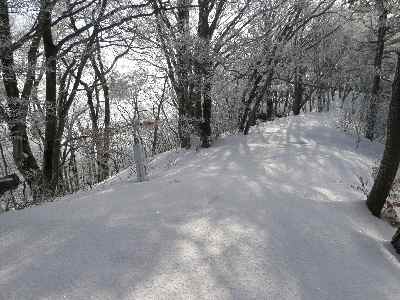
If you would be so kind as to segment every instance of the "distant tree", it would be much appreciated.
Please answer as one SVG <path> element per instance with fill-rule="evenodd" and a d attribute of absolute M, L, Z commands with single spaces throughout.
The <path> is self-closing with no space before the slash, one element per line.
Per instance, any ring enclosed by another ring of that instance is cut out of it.
<path fill-rule="evenodd" d="M 334 7 L 336 0 L 302 1 L 288 1 L 284 0 L 278 1 L 278 4 L 273 1 L 267 0 L 261 2 L 260 13 L 259 31 L 256 38 L 260 43 L 258 46 L 262 51 L 254 56 L 254 62 L 250 68 L 247 78 L 248 80 L 242 96 L 242 112 L 239 122 L 239 130 L 248 135 L 250 127 L 255 124 L 256 116 L 262 102 L 266 96 L 270 98 L 272 84 L 278 68 L 285 61 L 292 61 L 291 57 L 285 57 L 285 53 L 293 38 L 313 21 L 318 19 L 327 13 Z M 302 83 L 298 75 L 296 80 L 297 94 L 297 100 L 301 101 L 302 91 Z M 272 106 L 271 99 L 267 99 L 267 107 L 269 107 L 269 116 Z M 303 72 L 298 71 L 299 76 Z"/>
<path fill-rule="evenodd" d="M 228 47 L 250 22 L 251 18 L 246 17 L 252 1 L 247 0 L 236 3 L 224 0 L 178 0 L 174 3 L 176 7 L 172 7 L 153 0 L 153 6 L 157 14 L 157 36 L 166 61 L 168 77 L 176 94 L 179 118 L 179 125 L 178 129 L 182 147 L 190 147 L 190 133 L 194 133 L 200 136 L 203 147 L 209 147 L 212 131 L 211 124 L 213 103 L 212 94 L 214 76 L 216 67 L 221 63 L 219 59 L 229 56 L 236 47 Z M 193 26 L 196 22 L 191 22 L 194 15 L 197 20 L 197 25 Z"/>

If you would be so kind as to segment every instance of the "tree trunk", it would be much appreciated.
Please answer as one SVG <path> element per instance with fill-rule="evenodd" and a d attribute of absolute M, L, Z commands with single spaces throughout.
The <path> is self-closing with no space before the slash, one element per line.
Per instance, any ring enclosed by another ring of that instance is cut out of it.
<path fill-rule="evenodd" d="M 367 205 L 373 215 L 379 217 L 382 209 L 389 194 L 399 166 L 400 158 L 400 137 L 399 133 L 400 129 L 400 52 L 398 56 L 396 72 L 392 87 L 392 95 L 387 126 L 387 132 L 385 148 L 376 179 L 367 200 Z"/>
<path fill-rule="evenodd" d="M 319 112 L 323 112 L 324 104 L 323 105 L 323 100 L 322 91 L 320 90 L 318 90 L 317 99 L 317 111 Z"/>
<path fill-rule="evenodd" d="M 157 106 L 157 111 L 155 115 L 155 121 L 153 134 L 152 149 L 151 151 L 153 156 L 156 154 L 158 142 L 158 136 L 159 124 L 160 116 L 164 101 L 167 84 L 167 76 L 165 79 L 161 97 L 160 101 Z"/>
<path fill-rule="evenodd" d="M 178 35 L 178 45 L 177 47 L 175 73 L 177 82 L 174 86 L 174 89 L 177 96 L 179 120 L 178 121 L 178 132 L 182 149 L 183 148 L 190 148 L 191 144 L 190 137 L 190 124 L 193 117 L 193 99 L 191 99 L 191 85 L 189 81 L 191 74 L 190 52 L 189 48 L 190 32 L 189 24 L 190 16 L 189 7 L 191 3 L 191 0 L 178 0 L 177 5 L 178 17 L 177 21 Z"/>
<path fill-rule="evenodd" d="M 176 33 L 174 28 L 172 28 L 167 16 L 165 16 L 163 11 L 156 1 L 153 1 L 153 7 L 156 13 L 157 19 L 157 32 L 167 64 L 168 72 L 168 77 L 174 90 L 176 97 L 176 107 L 178 111 L 178 135 L 181 148 L 190 148 L 190 134 L 191 120 L 193 117 L 193 99 L 191 99 L 191 93 L 192 85 L 189 80 L 192 76 L 193 69 L 190 60 L 192 54 L 189 46 L 190 40 L 189 15 L 189 8 L 192 0 L 178 0 L 176 4 L 177 10 L 177 18 Z M 170 44 L 165 38 L 169 35 L 175 35 L 177 44 L 172 48 Z"/>
<path fill-rule="evenodd" d="M 246 135 L 248 134 L 251 124 L 255 121 L 256 113 L 263 98 L 269 92 L 273 77 L 275 64 L 272 66 L 270 63 L 270 68 L 271 68 L 262 88 L 259 90 L 258 95 L 252 107 L 245 123 L 243 134 Z"/>
<path fill-rule="evenodd" d="M 197 42 L 197 60 L 195 68 L 196 78 L 194 83 L 196 87 L 195 99 L 196 103 L 196 114 L 199 124 L 199 133 L 203 147 L 210 147 L 211 125 L 211 116 L 212 102 L 210 93 L 211 93 L 211 81 L 210 42 L 212 35 L 209 24 L 209 11 L 206 7 L 208 1 L 203 1 L 199 0 L 199 18 L 197 34 L 198 41 Z"/>
<path fill-rule="evenodd" d="M 99 40 L 96 37 L 96 50 L 98 65 L 97 64 L 94 57 L 92 57 L 92 63 L 97 76 L 99 77 L 103 93 L 104 99 L 104 130 L 101 139 L 102 142 L 101 149 L 97 149 L 99 154 L 98 160 L 100 163 L 99 177 L 100 176 L 99 180 L 102 181 L 108 178 L 110 172 L 109 168 L 110 150 L 111 129 L 110 128 L 111 117 L 110 112 L 110 100 L 109 87 L 107 81 L 104 67 L 101 54 L 101 49 Z"/>
<path fill-rule="evenodd" d="M 294 93 L 293 109 L 292 107 L 293 113 L 295 115 L 299 115 L 302 106 L 303 98 L 303 92 L 302 75 L 297 71 L 295 82 Z"/>
<path fill-rule="evenodd" d="M 17 168 L 27 182 L 31 189 L 33 197 L 35 201 L 39 200 L 41 176 L 39 167 L 31 149 L 28 138 L 26 124 L 26 120 L 29 104 L 29 99 L 31 92 L 35 75 L 35 68 L 37 60 L 37 54 L 40 41 L 40 36 L 38 33 L 40 26 L 32 39 L 28 54 L 28 70 L 23 90 L 21 96 L 19 91 L 15 71 L 15 67 L 12 46 L 8 5 L 6 0 L 0 0 L 0 40 L 3 41 L 0 47 L 0 54 L 3 82 L 7 98 L 7 104 L 10 112 L 6 119 L 13 147 L 13 158 Z M 42 8 L 38 18 L 39 25 L 42 23 L 41 18 Z"/>
<path fill-rule="evenodd" d="M 211 90 L 210 75 L 206 73 L 205 78 L 203 100 L 203 121 L 201 127 L 201 135 L 200 135 L 202 143 L 201 147 L 206 148 L 210 147 L 211 135 L 211 125 L 212 107 Z"/>
<path fill-rule="evenodd" d="M 57 123 L 57 60 L 58 50 L 53 41 L 51 25 L 51 7 L 44 14 L 43 40 L 46 65 L 46 90 L 45 105 L 46 109 L 45 126 L 45 140 L 43 156 L 43 173 L 45 188 L 49 193 L 53 193 L 56 188 L 53 183 L 54 159 L 54 152 L 56 147 Z"/>
<path fill-rule="evenodd" d="M 250 92 L 246 91 L 245 92 L 242 97 L 242 103 L 244 107 L 244 109 L 241 116 L 240 117 L 239 126 L 238 126 L 240 131 L 244 131 L 249 114 L 251 110 L 251 103 L 252 105 L 254 99 L 257 95 L 257 91 L 259 87 L 259 83 L 260 83 L 263 77 L 262 75 L 258 73 L 258 69 L 254 71 L 255 75 L 251 77 L 248 82 L 248 85 L 252 85 Z M 247 93 L 248 95 L 247 99 L 246 100 Z"/>
<path fill-rule="evenodd" d="M 288 111 L 289 98 L 290 94 L 289 95 L 289 91 L 288 87 L 285 93 L 284 100 L 284 102 L 283 115 L 286 116 L 289 114 Z"/>
<path fill-rule="evenodd" d="M 83 85 L 86 91 L 87 103 L 89 107 L 89 114 L 91 122 L 92 132 L 92 139 L 96 149 L 96 153 L 97 167 L 99 171 L 101 168 L 101 160 L 100 160 L 102 156 L 101 152 L 102 150 L 102 146 L 100 134 L 98 126 L 98 109 L 95 108 L 93 100 L 93 92 L 94 88 L 93 87 L 89 87 L 89 85 L 82 82 Z M 99 102 L 99 98 L 98 93 L 96 88 L 96 98 L 97 102 Z M 98 176 L 97 181 L 100 182 L 101 180 L 100 176 L 98 171 Z M 96 77 L 95 79 L 95 85 L 96 83 Z"/>
<path fill-rule="evenodd" d="M 376 49 L 376 53 L 374 61 L 374 75 L 368 112 L 367 116 L 366 133 L 365 137 L 372 141 L 374 138 L 375 129 L 376 125 L 376 121 L 378 106 L 378 102 L 380 90 L 380 86 L 382 69 L 382 64 L 384 49 L 386 28 L 387 18 L 387 12 L 384 6 L 383 0 L 376 0 L 377 11 L 379 9 L 378 32 Z"/>
<path fill-rule="evenodd" d="M 264 75 L 259 74 L 256 70 L 257 76 L 252 89 L 246 102 L 246 108 L 244 113 L 241 119 L 240 129 L 243 128 L 243 134 L 246 135 L 248 134 L 251 124 L 254 122 L 258 108 L 264 96 L 269 92 L 278 59 L 275 55 L 278 48 L 278 42 L 273 47 L 269 53 L 269 56 L 267 64 L 269 71 Z M 259 88 L 259 84 L 265 76 L 265 80 L 261 88 Z M 252 103 L 255 97 L 255 103 Z M 282 39 L 278 39 L 279 43 Z"/>
<path fill-rule="evenodd" d="M 276 101 L 274 101 L 275 96 L 274 93 L 267 93 L 266 96 L 267 94 L 266 109 L 266 117 L 267 121 L 272 121 L 274 118 L 274 103 L 276 103 Z"/>

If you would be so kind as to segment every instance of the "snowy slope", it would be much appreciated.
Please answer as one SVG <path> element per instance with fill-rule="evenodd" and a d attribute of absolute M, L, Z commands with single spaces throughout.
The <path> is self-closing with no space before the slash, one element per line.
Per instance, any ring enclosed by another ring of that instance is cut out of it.
<path fill-rule="evenodd" d="M 197 152 L 174 152 L 163 154 L 152 164 L 164 167 L 155 171 L 150 181 L 139 184 L 123 177 L 103 185 L 91 193 L 84 193 L 42 206 L 0 215 L 0 299 L 251 299 L 298 299 L 313 300 L 400 299 L 400 263 L 391 251 L 388 242 L 394 230 L 385 223 L 369 215 L 363 201 L 364 196 L 349 185 L 358 183 L 357 176 L 369 177 L 370 168 L 381 152 L 382 147 L 364 142 L 356 151 L 352 138 L 335 129 L 327 115 L 314 114 L 284 119 L 259 126 L 248 137 L 226 137 L 211 148 Z"/>

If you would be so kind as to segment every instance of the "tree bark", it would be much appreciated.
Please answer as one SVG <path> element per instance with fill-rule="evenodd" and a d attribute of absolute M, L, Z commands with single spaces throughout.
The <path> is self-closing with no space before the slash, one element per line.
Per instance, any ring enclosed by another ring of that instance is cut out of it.
<path fill-rule="evenodd" d="M 195 70 L 195 86 L 196 115 L 199 128 L 198 129 L 202 144 L 201 146 L 206 148 L 210 146 L 211 128 L 211 119 L 212 107 L 211 88 L 212 88 L 211 81 L 212 74 L 210 57 L 211 53 L 210 43 L 215 29 L 212 25 L 219 19 L 218 8 L 211 26 L 209 22 L 210 6 L 210 0 L 198 0 L 199 9 L 197 35 L 198 40 L 197 42 Z M 218 6 L 223 7 L 226 0 L 219 0 Z"/>
<path fill-rule="evenodd" d="M 244 131 L 248 117 L 249 114 L 251 110 L 251 103 L 252 105 L 254 99 L 257 95 L 257 90 L 259 89 L 259 85 L 263 77 L 258 71 L 259 70 L 255 69 L 253 74 L 254 75 L 250 77 L 248 81 L 248 85 L 252 85 L 250 92 L 246 89 L 242 97 L 242 104 L 244 107 L 243 111 L 240 117 L 239 123 L 239 127 L 238 125 L 240 131 Z"/>
<path fill-rule="evenodd" d="M 6 119 L 13 147 L 13 159 L 18 169 L 30 187 L 35 201 L 38 200 L 41 178 L 40 169 L 30 147 L 27 133 L 26 120 L 31 92 L 35 75 L 35 71 L 38 49 L 41 37 L 39 33 L 42 25 L 42 18 L 43 8 L 42 6 L 37 19 L 38 23 L 35 34 L 30 45 L 28 56 L 28 70 L 23 89 L 22 94 L 20 94 L 16 77 L 11 35 L 8 5 L 6 0 L 0 0 L 0 39 L 2 42 L 0 46 L 0 51 L 1 67 L 3 78 L 3 82 L 7 98 L 7 105 L 9 109 L 9 114 Z"/>
<path fill-rule="evenodd" d="M 248 134 L 250 127 L 255 122 L 256 114 L 258 110 L 260 104 L 264 96 L 269 92 L 273 77 L 274 72 L 275 62 L 273 66 L 270 64 L 271 69 L 270 70 L 261 89 L 258 91 L 258 95 L 251 108 L 244 126 L 243 134 L 246 135 Z"/>
<path fill-rule="evenodd" d="M 99 40 L 96 37 L 96 51 L 97 63 L 96 58 L 92 55 L 91 61 L 97 77 L 99 78 L 103 93 L 104 99 L 104 127 L 103 132 L 100 138 L 101 144 L 101 150 L 99 147 L 97 150 L 99 166 L 99 181 L 103 181 L 109 177 L 110 169 L 109 171 L 110 148 L 111 131 L 110 126 L 111 119 L 110 108 L 110 98 L 109 87 L 107 82 L 106 75 L 101 54 L 101 49 Z"/>
<path fill-rule="evenodd" d="M 275 113 L 274 110 L 274 104 L 276 104 L 275 92 L 270 93 L 272 92 L 268 93 L 267 92 L 266 111 L 266 120 L 268 121 L 272 121 L 274 118 Z M 275 98 L 275 102 L 274 100 Z"/>
<path fill-rule="evenodd" d="M 57 60 L 58 50 L 53 41 L 51 19 L 52 7 L 48 7 L 44 14 L 43 38 L 44 50 L 46 64 L 45 79 L 46 87 L 45 106 L 46 110 L 45 123 L 45 140 L 43 156 L 43 176 L 45 188 L 49 192 L 55 189 L 53 182 L 54 161 L 54 153 L 56 146 L 57 124 L 58 126 L 57 117 Z"/>
<path fill-rule="evenodd" d="M 303 90 L 302 73 L 297 70 L 296 72 L 294 92 L 294 98 L 292 111 L 295 116 L 300 114 L 301 109 L 303 102 L 303 94 L 304 88 Z"/>
<path fill-rule="evenodd" d="M 374 75 L 367 117 L 366 131 L 365 135 L 371 142 L 374 138 L 375 131 L 379 97 L 382 68 L 383 55 L 384 51 L 385 42 L 384 40 L 387 27 L 387 12 L 384 6 L 383 0 L 376 0 L 376 5 L 379 12 L 378 25 L 378 32 L 376 48 L 376 52 L 374 62 Z"/>
<path fill-rule="evenodd" d="M 371 191 L 368 196 L 367 205 L 373 215 L 380 217 L 381 211 L 389 194 L 399 166 L 400 158 L 400 137 L 399 133 L 400 129 L 400 52 L 398 55 L 396 72 L 392 87 L 392 95 L 387 126 L 387 132 L 385 148 L 382 160 L 381 161 L 378 173 Z"/>
<path fill-rule="evenodd" d="M 163 88 L 161 98 L 158 104 L 157 105 L 157 111 L 155 114 L 155 121 L 153 134 L 152 149 L 151 151 L 153 156 L 155 155 L 157 151 L 158 139 L 159 122 L 160 118 L 160 114 L 163 106 L 167 84 L 167 76 L 165 79 Z"/>

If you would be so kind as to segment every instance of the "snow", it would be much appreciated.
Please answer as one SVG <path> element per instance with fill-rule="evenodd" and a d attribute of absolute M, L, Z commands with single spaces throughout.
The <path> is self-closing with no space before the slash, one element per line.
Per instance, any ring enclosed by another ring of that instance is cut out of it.
<path fill-rule="evenodd" d="M 219 141 L 211 148 L 198 151 L 178 151 L 161 154 L 152 163 L 150 181 L 137 183 L 125 173 L 109 180 L 91 192 L 83 192 L 52 203 L 0 216 L 0 299 L 247 299 L 304 299 L 309 300 L 336 299 L 400 299 L 400 262 L 390 248 L 389 241 L 394 231 L 389 225 L 369 214 L 364 203 L 365 196 L 351 186 L 358 184 L 358 175 L 369 179 L 371 167 L 382 151 L 382 146 L 363 141 L 357 149 L 353 138 L 335 129 L 333 120 L 328 114 L 311 114 L 304 116 L 290 117 L 255 127 L 249 136 L 229 136 Z"/>

